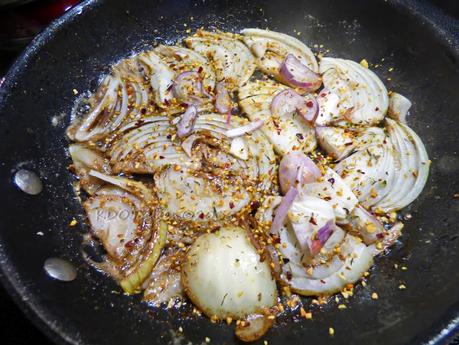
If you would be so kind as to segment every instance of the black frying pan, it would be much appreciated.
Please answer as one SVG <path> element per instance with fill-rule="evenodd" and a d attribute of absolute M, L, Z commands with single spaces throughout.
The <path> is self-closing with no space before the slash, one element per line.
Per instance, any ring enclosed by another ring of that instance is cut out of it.
<path fill-rule="evenodd" d="M 286 33 L 301 32 L 300 38 L 308 43 L 322 44 L 332 55 L 359 60 L 363 58 L 383 66 L 375 70 L 391 89 L 399 91 L 415 102 L 409 122 L 424 140 L 433 162 L 430 179 L 424 192 L 408 211 L 413 215 L 400 241 L 389 254 L 377 260 L 367 287 L 358 286 L 347 310 L 338 310 L 334 302 L 320 308 L 312 306 L 314 321 L 292 321 L 292 315 L 284 316 L 266 337 L 270 344 L 318 343 L 347 344 L 398 344 L 443 343 L 452 335 L 459 323 L 459 200 L 452 198 L 459 190 L 458 124 L 459 116 L 459 54 L 458 23 L 446 18 L 424 2 L 410 1 L 325 0 L 205 1 L 166 0 L 162 1 L 87 1 L 73 9 L 37 38 L 11 69 L 0 91 L 0 181 L 2 206 L 0 210 L 0 264 L 2 281 L 27 314 L 56 342 L 76 344 L 167 344 L 177 339 L 177 329 L 182 325 L 184 338 L 198 345 L 207 335 L 215 345 L 236 343 L 231 328 L 191 314 L 181 318 L 177 312 L 150 309 L 139 302 L 139 297 L 124 297 L 112 281 L 84 264 L 79 253 L 82 232 L 87 230 L 81 221 L 75 229 L 67 226 L 74 215 L 81 215 L 81 208 L 73 193 L 64 130 L 70 121 L 68 115 L 74 100 L 72 89 L 83 91 L 94 88 L 100 75 L 117 59 L 160 42 L 171 42 L 185 35 L 185 29 L 203 26 L 233 31 L 246 27 L 269 27 Z M 78 266 L 79 277 L 71 283 L 61 283 L 48 278 L 42 268 L 44 260 L 52 255 L 67 258 Z M 26 195 L 12 185 L 12 175 L 20 166 L 39 172 L 45 183 L 45 191 L 37 196 Z M 393 269 L 395 263 L 408 266 L 407 271 Z M 381 298 L 373 302 L 369 297 L 374 290 Z M 328 327 L 335 327 L 335 337 L 329 338 Z M 399 283 L 406 283 L 408 290 L 398 291 Z M 57 126 L 52 125 L 52 117 L 59 120 Z"/>

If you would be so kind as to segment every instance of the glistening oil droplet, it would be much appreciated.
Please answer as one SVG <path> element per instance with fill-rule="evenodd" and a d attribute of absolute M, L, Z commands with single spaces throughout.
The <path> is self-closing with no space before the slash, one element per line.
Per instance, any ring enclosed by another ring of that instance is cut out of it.
<path fill-rule="evenodd" d="M 42 183 L 39 177 L 34 172 L 24 169 L 20 169 L 22 170 L 17 171 L 14 177 L 14 183 L 24 192 L 31 195 L 37 195 L 42 191 L 43 187 Z"/>
<path fill-rule="evenodd" d="M 47 274 L 51 277 L 58 280 L 67 282 L 72 281 L 77 278 L 77 273 L 76 269 L 73 264 L 66 260 L 58 258 L 52 257 L 46 260 L 44 264 L 44 268 Z"/>

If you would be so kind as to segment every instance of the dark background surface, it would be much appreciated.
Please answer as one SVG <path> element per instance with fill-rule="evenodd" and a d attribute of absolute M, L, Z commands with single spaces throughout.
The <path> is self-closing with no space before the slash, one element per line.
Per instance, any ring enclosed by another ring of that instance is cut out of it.
<path fill-rule="evenodd" d="M 34 1 L 31 3 L 17 7 L 0 8 L 0 79 L 15 58 L 31 38 L 36 34 L 45 26 L 48 21 L 57 16 L 72 5 L 79 1 Z M 9 297 L 4 288 L 0 286 L 0 327 L 2 338 L 1 343 L 7 345 L 52 344 L 27 318 L 23 316 L 22 312 Z M 440 7 L 448 14 L 459 19 L 459 0 L 431 0 L 431 2 Z M 459 341 L 453 343 L 459 345 Z"/>

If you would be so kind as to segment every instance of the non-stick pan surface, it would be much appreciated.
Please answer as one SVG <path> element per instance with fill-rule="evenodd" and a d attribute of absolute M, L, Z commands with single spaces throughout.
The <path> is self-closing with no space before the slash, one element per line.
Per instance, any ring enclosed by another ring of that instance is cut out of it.
<path fill-rule="evenodd" d="M 433 163 L 429 180 L 424 192 L 408 211 L 412 216 L 400 241 L 387 256 L 377 259 L 366 289 L 359 285 L 345 310 L 338 310 L 334 301 L 322 307 L 312 307 L 313 321 L 292 321 L 292 315 L 284 316 L 266 337 L 270 344 L 399 344 L 443 341 L 449 337 L 459 322 L 459 246 L 458 225 L 459 201 L 452 196 L 459 191 L 458 121 L 459 117 L 459 75 L 457 23 L 447 19 L 425 3 L 412 1 L 288 0 L 243 1 L 169 0 L 163 1 L 107 0 L 87 2 L 71 11 L 37 38 L 13 67 L 0 90 L 0 261 L 2 281 L 31 318 L 58 343 L 113 345 L 141 344 L 200 344 L 208 336 L 213 344 L 230 344 L 236 342 L 231 328 L 188 313 L 186 317 L 179 317 L 178 312 L 153 310 L 140 303 L 138 297 L 125 297 L 112 281 L 84 264 L 79 253 L 82 232 L 86 230 L 81 217 L 82 210 L 73 193 L 64 131 L 69 122 L 69 113 L 75 98 L 73 88 L 81 93 L 96 86 L 99 78 L 115 60 L 160 42 L 170 43 L 186 35 L 186 30 L 202 27 L 236 31 L 245 27 L 267 27 L 295 35 L 310 45 L 331 55 L 359 61 L 364 58 L 380 67 L 374 69 L 390 89 L 401 92 L 415 102 L 408 122 L 424 140 Z M 77 281 L 61 283 L 47 277 L 42 268 L 44 260 L 52 255 L 70 259 L 79 269 Z M 46 189 L 38 196 L 27 196 L 12 185 L 12 174 L 22 167 L 36 171 L 43 179 Z M 67 226 L 75 215 L 80 221 L 77 227 Z M 371 292 L 378 292 L 379 300 L 370 299 Z M 328 335 L 329 326 L 336 330 L 333 338 Z M 402 291 L 397 288 L 402 283 L 408 287 Z"/>

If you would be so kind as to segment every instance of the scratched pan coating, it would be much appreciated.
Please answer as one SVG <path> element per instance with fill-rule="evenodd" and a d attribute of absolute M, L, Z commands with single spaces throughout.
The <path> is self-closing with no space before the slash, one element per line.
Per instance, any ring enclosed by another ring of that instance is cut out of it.
<path fill-rule="evenodd" d="M 75 97 L 73 88 L 80 93 L 94 89 L 109 65 L 121 58 L 161 42 L 172 43 L 186 35 L 185 30 L 201 27 L 237 31 L 245 27 L 266 27 L 297 36 L 316 50 L 331 50 L 327 54 L 359 61 L 364 58 L 382 66 L 375 70 L 390 89 L 400 92 L 413 101 L 412 115 L 408 121 L 424 141 L 433 163 L 426 189 L 407 212 L 412 214 L 401 240 L 388 255 L 377 259 L 366 288 L 358 286 L 346 310 L 338 310 L 335 301 L 321 308 L 311 307 L 314 320 L 308 321 L 287 315 L 264 337 L 271 344 L 290 344 L 304 342 L 312 344 L 401 344 L 440 343 L 451 337 L 459 322 L 459 254 L 458 225 L 459 201 L 452 196 L 459 191 L 458 123 L 459 101 L 458 24 L 424 2 L 404 1 L 300 1 L 296 0 L 276 1 L 179 1 L 106 0 L 85 2 L 54 23 L 36 39 L 11 69 L 0 91 L 0 190 L 2 197 L 0 212 L 0 256 L 1 280 L 28 316 L 58 344 L 124 344 L 201 344 L 207 336 L 215 344 L 236 344 L 232 328 L 192 314 L 190 305 L 183 312 L 154 310 L 141 303 L 138 296 L 124 297 L 111 279 L 86 266 L 79 253 L 82 232 L 86 231 L 79 202 L 75 199 L 67 167 L 69 163 L 64 132 Z M 78 267 L 78 278 L 70 283 L 53 282 L 43 271 L 43 262 L 50 257 L 65 257 Z M 38 172 L 44 183 L 44 191 L 36 196 L 26 195 L 12 185 L 12 176 L 20 167 Z M 73 216 L 79 220 L 77 227 L 68 227 Z M 394 264 L 405 265 L 409 270 L 394 269 Z M 380 298 L 375 301 L 370 298 L 371 292 L 377 292 Z M 328 334 L 329 326 L 336 330 L 333 339 Z M 407 290 L 400 291 L 397 286 L 404 283 Z"/>

